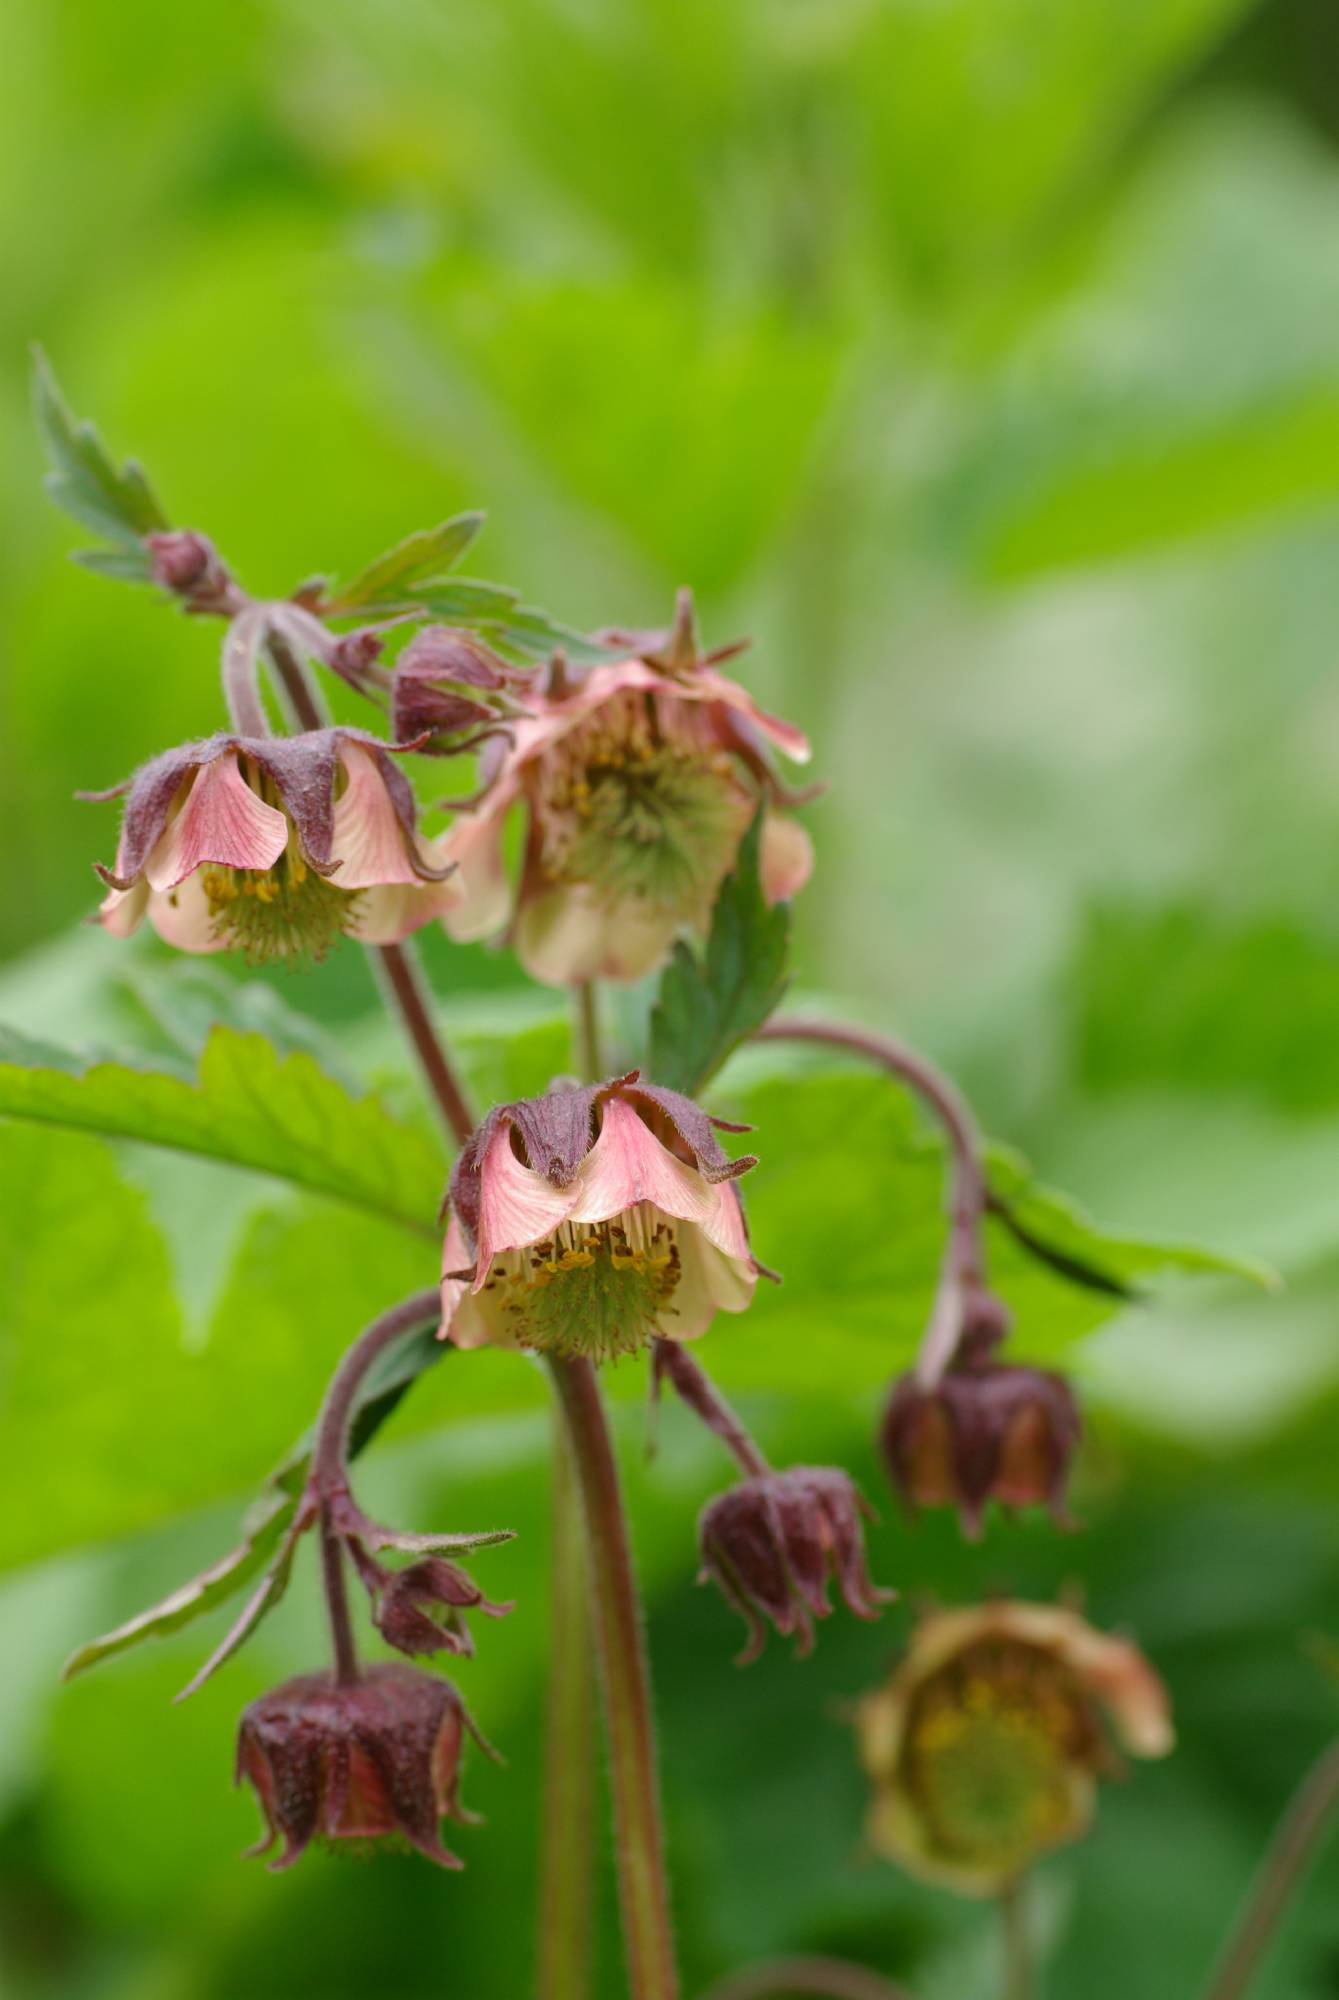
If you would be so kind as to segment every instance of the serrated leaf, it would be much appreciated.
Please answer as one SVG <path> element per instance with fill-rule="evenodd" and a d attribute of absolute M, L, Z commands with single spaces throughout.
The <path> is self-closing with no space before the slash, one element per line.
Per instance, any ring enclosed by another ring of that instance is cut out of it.
<path fill-rule="evenodd" d="M 217 1026 L 208 1034 L 195 1078 L 103 1060 L 89 1064 L 73 1052 L 58 1052 L 0 1028 L 0 1115 L 171 1148 L 274 1176 L 432 1236 L 445 1163 L 431 1139 L 394 1121 L 373 1096 L 354 1096 L 301 1050 L 281 1056 L 263 1036 Z"/>
<path fill-rule="evenodd" d="M 297 1505 L 295 1496 L 275 1491 L 257 1503 L 244 1524 L 243 1540 L 215 1563 L 151 1607 L 78 1648 L 63 1665 L 62 1678 L 68 1680 L 91 1667 L 150 1638 L 162 1637 L 179 1630 L 226 1600 L 256 1574 L 279 1543 L 291 1521 Z"/>
<path fill-rule="evenodd" d="M 458 562 L 482 529 L 485 517 L 481 512 L 467 512 L 450 518 L 429 529 L 416 531 L 376 559 L 346 585 L 337 586 L 325 602 L 331 616 L 373 606 L 389 608 L 402 600 L 412 585 L 444 576 Z"/>
<path fill-rule="evenodd" d="M 657 1083 L 693 1095 L 715 1074 L 732 1050 L 755 1031 L 779 1003 L 785 989 L 791 911 L 786 903 L 769 906 L 763 893 L 759 863 L 763 810 L 761 806 L 740 846 L 736 866 L 719 891 L 702 957 L 680 940 L 662 978 L 650 1025 L 649 1072 Z"/>
<path fill-rule="evenodd" d="M 64 400 L 44 353 L 34 350 L 34 399 L 37 419 L 53 465 L 44 484 L 54 502 L 84 526 L 118 546 L 112 552 L 94 551 L 80 555 L 85 566 L 127 580 L 149 581 L 151 564 L 141 538 L 169 525 L 141 469 L 133 460 L 118 468 L 108 456 L 94 427 L 86 421 L 76 420 Z"/>

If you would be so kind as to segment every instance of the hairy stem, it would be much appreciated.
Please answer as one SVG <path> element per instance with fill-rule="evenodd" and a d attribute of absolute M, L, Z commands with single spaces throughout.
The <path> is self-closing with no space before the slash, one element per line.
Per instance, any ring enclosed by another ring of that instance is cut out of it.
<path fill-rule="evenodd" d="M 327 726 L 329 720 L 312 678 L 285 636 L 272 630 L 267 634 L 266 647 L 287 701 L 299 728 L 305 731 L 319 730 Z"/>
<path fill-rule="evenodd" d="M 590 1598 L 580 1496 L 568 1440 L 560 1420 L 555 1427 L 552 1491 L 551 1606 L 547 1669 L 547 1703 L 536 1981 L 537 2000 L 589 2000 L 592 1971 L 596 1793 L 595 1696 L 591 1650 Z"/>
<path fill-rule="evenodd" d="M 573 1030 L 574 1052 L 584 1082 L 599 1082 L 603 1074 L 599 1016 L 598 990 L 594 980 L 577 981 L 572 988 L 574 1016 Z"/>
<path fill-rule="evenodd" d="M 809 1996 L 809 2000 L 911 2000 L 904 1988 L 862 1967 L 835 1958 L 798 1956 L 775 1960 L 735 1973 L 712 1987 L 702 2000 L 780 2000 L 780 1996 Z"/>
<path fill-rule="evenodd" d="M 802 1041 L 835 1047 L 874 1063 L 906 1083 L 930 1109 L 945 1131 L 952 1159 L 949 1232 L 934 1306 L 918 1360 L 917 1373 L 923 1387 L 934 1388 L 952 1361 L 962 1332 L 964 1299 L 985 1290 L 982 1226 L 988 1200 L 980 1137 L 967 1104 L 951 1081 L 921 1055 L 886 1035 L 806 1018 L 768 1021 L 757 1033 L 757 1039 Z"/>
<path fill-rule="evenodd" d="M 231 725 L 239 735 L 260 738 L 270 735 L 270 726 L 261 696 L 256 646 L 257 622 L 264 616 L 257 606 L 247 604 L 225 630 L 221 662 L 222 687 Z"/>
<path fill-rule="evenodd" d="M 374 964 L 380 967 L 382 989 L 388 1003 L 399 1017 L 435 1103 L 453 1139 L 463 1146 L 477 1122 L 432 1018 L 430 994 L 411 946 L 402 943 L 368 947 Z"/>
<path fill-rule="evenodd" d="M 653 1365 L 659 1375 L 667 1376 L 680 1398 L 725 1445 L 748 1477 L 763 1476 L 770 1470 L 769 1464 L 731 1407 L 702 1368 L 679 1342 L 656 1340 Z"/>
<path fill-rule="evenodd" d="M 582 1496 L 595 1625 L 614 1802 L 616 1847 L 630 2000 L 677 2000 L 678 1992 L 664 1856 L 647 1661 L 621 1490 L 603 1403 L 593 1369 L 588 1361 L 551 1359 L 549 1365 L 565 1419 Z"/>
<path fill-rule="evenodd" d="M 1003 1953 L 1003 2000 L 1032 2000 L 1035 1992 L 1033 1952 L 1026 1903 L 1025 1878 L 1019 1877 L 1000 1892 L 999 1900 Z"/>
<path fill-rule="evenodd" d="M 441 1299 L 435 1286 L 413 1294 L 372 1321 L 346 1351 L 330 1383 L 318 1416 L 310 1479 L 320 1494 L 328 1495 L 343 1488 L 347 1478 L 346 1459 L 348 1436 L 359 1390 L 368 1371 L 383 1351 L 400 1339 L 438 1319 Z"/>
<path fill-rule="evenodd" d="M 1330 1744 L 1306 1774 L 1287 1805 L 1207 1988 L 1204 2000 L 1238 2000 L 1245 1993 L 1291 1899 L 1301 1883 L 1339 1801 L 1339 1740 Z"/>
<path fill-rule="evenodd" d="M 339 1537 L 331 1530 L 327 1508 L 322 1507 L 319 1527 L 323 1585 L 334 1656 L 335 1680 L 338 1686 L 350 1686 L 358 1679 L 358 1665 L 349 1612 L 343 1551 Z"/>

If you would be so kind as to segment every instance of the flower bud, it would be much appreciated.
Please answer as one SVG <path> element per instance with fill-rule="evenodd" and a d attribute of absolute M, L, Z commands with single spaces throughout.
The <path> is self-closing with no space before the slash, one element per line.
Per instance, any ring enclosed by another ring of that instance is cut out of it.
<path fill-rule="evenodd" d="M 481 734 L 495 733 L 503 717 L 520 713 L 508 692 L 513 686 L 525 687 L 533 678 L 533 671 L 511 668 L 471 633 L 444 626 L 430 626 L 419 633 L 401 655 L 392 675 L 392 721 L 400 739 L 431 737 L 423 747 L 426 754 L 450 754 L 478 743 Z"/>
<path fill-rule="evenodd" d="M 371 1839 L 398 1834 L 440 1866 L 464 1865 L 441 1844 L 438 1824 L 443 1815 L 467 1824 L 474 1818 L 458 1802 L 458 1778 L 464 1734 L 468 1730 L 488 1753 L 454 1686 L 442 1679 L 396 1663 L 371 1667 L 350 1685 L 337 1685 L 328 1673 L 294 1678 L 251 1704 L 244 1712 L 239 1730 L 236 1777 L 253 1785 L 266 1821 L 266 1836 L 250 1853 L 264 1853 L 280 1835 L 285 1845 L 270 1869 L 285 1869 L 298 1859 L 312 1839 Z"/>
<path fill-rule="evenodd" d="M 813 1650 L 813 1620 L 829 1615 L 828 1580 L 835 1579 L 847 1608 L 863 1619 L 874 1619 L 893 1594 L 873 1587 L 866 1568 L 861 1517 L 872 1513 L 849 1478 L 840 1469 L 797 1467 L 745 1480 L 707 1505 L 699 1520 L 699 1536 L 703 1565 L 700 1580 L 714 1579 L 730 1604 L 746 1619 L 751 1636 L 737 1663 L 746 1665 L 759 1656 L 765 1642 L 767 1618 L 782 1636 L 795 1635 L 798 1656 Z"/>
<path fill-rule="evenodd" d="M 1119 1769 L 1104 1723 L 1108 1718 L 1123 1748 L 1142 1758 L 1165 1755 L 1173 1743 L 1166 1692 L 1150 1665 L 1131 1643 L 1101 1634 L 1071 1611 L 1019 1602 L 931 1615 L 917 1628 L 904 1661 L 886 1686 L 861 1700 L 855 1715 L 861 1759 L 875 1787 L 867 1826 L 872 1847 L 913 1874 L 975 1896 L 996 1893 L 1048 1850 L 1081 1836 L 1094 1810 L 1097 1777 Z"/>
<path fill-rule="evenodd" d="M 192 531 L 171 531 L 149 535 L 146 539 L 150 554 L 153 581 L 174 594 L 201 606 L 221 604 L 226 596 L 231 579 L 208 538 Z"/>
<path fill-rule="evenodd" d="M 933 1389 L 922 1388 L 913 1374 L 896 1383 L 883 1416 L 881 1440 L 891 1480 L 910 1507 L 957 1505 L 966 1533 L 978 1536 L 984 1507 L 991 1498 L 1011 1508 L 1044 1503 L 1058 1522 L 1066 1523 L 1064 1499 L 1070 1461 L 1081 1436 L 1081 1420 L 1072 1390 L 1062 1375 L 1025 1366 L 971 1362 L 948 1372 Z"/>
<path fill-rule="evenodd" d="M 426 1557 L 396 1572 L 381 1570 L 374 1619 L 383 1638 L 401 1652 L 414 1656 L 443 1650 L 468 1656 L 473 1654 L 473 1642 L 462 1612 L 474 1608 L 491 1617 L 504 1616 L 513 1606 L 491 1604 L 464 1570 L 438 1557 Z"/>

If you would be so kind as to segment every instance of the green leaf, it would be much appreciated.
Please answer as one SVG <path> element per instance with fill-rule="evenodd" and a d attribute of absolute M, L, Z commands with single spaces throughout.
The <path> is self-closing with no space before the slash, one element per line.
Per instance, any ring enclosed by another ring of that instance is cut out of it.
<path fill-rule="evenodd" d="M 260 1499 L 244 1520 L 242 1541 L 214 1564 L 153 1606 L 77 1648 L 64 1665 L 61 1677 L 67 1680 L 97 1664 L 150 1638 L 162 1637 L 183 1628 L 198 1617 L 222 1604 L 262 1568 L 285 1534 L 296 1510 L 296 1497 L 282 1491 L 272 1491 Z"/>
<path fill-rule="evenodd" d="M 389 607 L 401 601 L 412 586 L 441 578 L 455 566 L 482 529 L 485 517 L 482 512 L 466 512 L 439 523 L 436 527 L 415 532 L 373 561 L 349 583 L 335 588 L 326 601 L 327 612 L 336 616 L 371 606 Z"/>
<path fill-rule="evenodd" d="M 765 1021 L 784 995 L 790 924 L 789 905 L 768 906 L 761 885 L 760 850 L 763 810 L 761 806 L 740 848 L 735 869 L 721 886 L 702 958 L 680 940 L 663 976 L 651 1018 L 649 1071 L 656 1082 L 692 1095 L 715 1074 L 732 1050 Z"/>
<path fill-rule="evenodd" d="M 94 1062 L 26 1040 L 11 1029 L 0 1030 L 0 1114 L 171 1148 L 266 1173 L 432 1236 L 445 1166 L 431 1139 L 394 1121 L 372 1096 L 355 1097 L 301 1050 L 281 1056 L 263 1036 L 215 1026 L 204 1045 L 196 1078 L 109 1061 Z"/>
<path fill-rule="evenodd" d="M 53 466 L 44 481 L 50 497 L 80 524 L 117 545 L 113 552 L 94 551 L 79 556 L 85 566 L 128 580 L 150 581 L 150 560 L 141 538 L 169 525 L 139 466 L 132 460 L 119 469 L 108 456 L 92 424 L 74 418 L 62 396 L 47 359 L 40 348 L 34 350 L 34 396 L 37 419 Z"/>

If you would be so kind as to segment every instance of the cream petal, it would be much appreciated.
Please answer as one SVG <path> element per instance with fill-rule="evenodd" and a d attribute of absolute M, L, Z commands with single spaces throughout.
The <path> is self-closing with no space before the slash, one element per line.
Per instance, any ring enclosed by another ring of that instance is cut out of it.
<path fill-rule="evenodd" d="M 584 883 L 549 890 L 521 902 L 513 938 L 518 957 L 531 976 L 545 984 L 560 986 L 597 977 L 632 982 L 647 975 L 668 953 L 680 924 L 676 914 L 648 910 L 638 901 L 611 902 L 600 898 Z"/>
<path fill-rule="evenodd" d="M 677 1237 L 680 1260 L 680 1278 L 672 1299 L 672 1309 L 659 1330 L 664 1338 L 683 1341 L 690 1340 L 705 1332 L 718 1311 L 741 1312 L 751 1303 L 758 1276 L 751 1260 L 728 1256 L 692 1224 L 679 1226 Z"/>
<path fill-rule="evenodd" d="M 394 944 L 450 910 L 455 894 L 453 876 L 442 882 L 391 883 L 370 888 L 360 894 L 350 928 L 352 934 L 366 945 Z M 336 886 L 343 886 L 341 876 L 334 877 Z"/>
<path fill-rule="evenodd" d="M 141 876 L 128 890 L 111 889 L 100 904 L 97 913 L 98 921 L 113 934 L 120 937 L 128 937 L 138 929 L 148 909 L 149 899 L 148 887 Z"/>
<path fill-rule="evenodd" d="M 215 919 L 203 889 L 200 872 L 197 871 L 172 889 L 150 894 L 147 913 L 154 928 L 165 941 L 178 949 L 194 953 L 207 953 L 226 949 L 226 940 L 216 933 Z"/>
<path fill-rule="evenodd" d="M 144 876 L 154 891 L 170 891 L 203 863 L 258 871 L 272 867 L 287 846 L 289 830 L 286 816 L 264 802 L 242 777 L 235 752 L 229 751 L 200 768 L 191 783 L 185 801 L 159 837 L 145 862 Z"/>
<path fill-rule="evenodd" d="M 761 840 L 760 869 L 763 892 L 769 905 L 791 900 L 810 879 L 814 863 L 813 845 L 807 830 L 791 816 L 768 811 L 764 820 Z"/>
<path fill-rule="evenodd" d="M 449 1339 L 460 1348 L 473 1348 L 486 1344 L 491 1336 L 481 1323 L 482 1315 L 469 1309 L 473 1303 L 469 1279 L 454 1277 L 452 1273 L 469 1270 L 472 1260 L 459 1219 L 452 1213 L 444 1239 L 440 1293 L 441 1301 L 441 1320 L 438 1339 Z"/>
<path fill-rule="evenodd" d="M 417 884 L 419 880 L 407 852 L 404 832 L 374 757 L 361 746 L 342 739 L 339 758 L 347 781 L 333 808 L 332 858 L 341 864 L 332 879 L 340 889 L 355 890 L 390 884 Z"/>
<path fill-rule="evenodd" d="M 572 1188 L 566 1220 L 599 1223 L 645 1200 L 672 1218 L 696 1225 L 725 1256 L 752 1263 L 738 1195 L 731 1182 L 709 1183 L 699 1170 L 677 1159 L 655 1136 L 634 1109 L 618 1095 L 605 1100 L 599 1137 L 580 1167 Z"/>
<path fill-rule="evenodd" d="M 448 932 L 456 941 L 469 942 L 494 935 L 505 925 L 511 909 L 511 893 L 503 861 L 502 838 L 505 815 L 517 793 L 515 784 L 490 793 L 487 806 L 475 812 L 462 814 L 453 822 L 442 849 L 441 860 L 455 863 L 456 872 L 450 879 L 455 886 L 455 900 L 442 917 Z"/>

